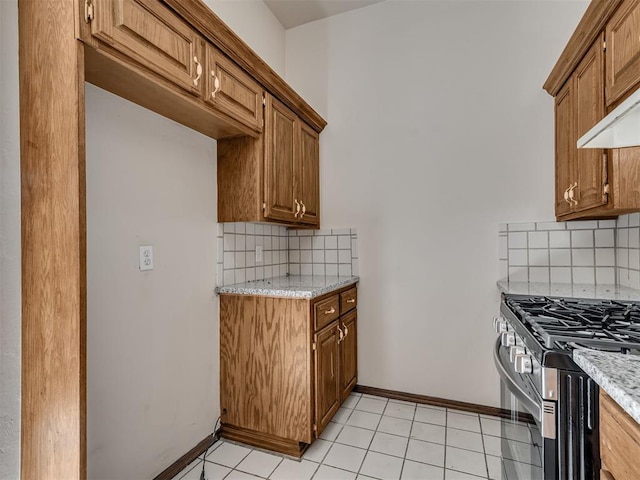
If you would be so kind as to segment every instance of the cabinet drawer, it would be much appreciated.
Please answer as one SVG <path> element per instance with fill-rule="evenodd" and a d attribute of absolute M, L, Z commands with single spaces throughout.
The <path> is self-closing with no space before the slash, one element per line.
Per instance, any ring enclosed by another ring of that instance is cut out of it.
<path fill-rule="evenodd" d="M 613 400 L 601 390 L 600 397 L 600 430 L 601 456 L 603 468 L 609 471 L 616 480 L 628 480 L 640 478 L 640 464 L 636 461 L 640 456 L 640 426 Z"/>
<path fill-rule="evenodd" d="M 313 305 L 314 307 L 314 327 L 316 331 L 321 329 L 339 317 L 339 295 L 335 295 Z"/>
<path fill-rule="evenodd" d="M 357 288 L 353 288 L 349 290 L 340 294 L 340 313 L 341 315 L 357 307 Z"/>
<path fill-rule="evenodd" d="M 95 0 L 95 17 L 91 24 L 91 34 L 135 61 L 149 68 L 180 87 L 197 95 L 201 94 L 204 82 L 204 40 L 190 27 L 157 0 Z"/>

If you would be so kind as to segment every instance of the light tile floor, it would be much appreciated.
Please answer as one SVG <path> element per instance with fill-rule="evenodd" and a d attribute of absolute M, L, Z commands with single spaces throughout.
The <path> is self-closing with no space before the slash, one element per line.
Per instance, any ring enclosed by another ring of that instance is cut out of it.
<path fill-rule="evenodd" d="M 508 480 L 508 472 L 534 472 L 540 475 L 540 459 L 531 454 L 532 435 L 536 439 L 537 431 L 524 424 L 513 424 L 512 428 L 502 431 L 498 418 L 353 393 L 345 402 L 332 421 L 299 461 L 224 440 L 213 445 L 205 459 L 199 458 L 174 478 L 174 480 L 199 480 L 204 464 L 206 480 L 254 480 L 259 479 L 282 480 L 464 480 L 483 479 Z M 520 460 L 525 459 L 529 464 L 501 458 L 501 432 L 510 440 Z"/>

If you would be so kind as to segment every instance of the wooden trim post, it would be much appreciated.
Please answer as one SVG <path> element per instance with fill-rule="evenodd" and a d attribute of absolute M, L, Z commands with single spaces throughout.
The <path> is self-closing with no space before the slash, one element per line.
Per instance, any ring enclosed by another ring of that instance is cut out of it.
<path fill-rule="evenodd" d="M 84 69 L 83 46 L 76 40 L 77 0 L 19 0 L 20 154 L 21 158 L 22 260 L 22 406 L 21 429 L 21 479 L 85 479 L 86 475 L 86 271 Z"/>

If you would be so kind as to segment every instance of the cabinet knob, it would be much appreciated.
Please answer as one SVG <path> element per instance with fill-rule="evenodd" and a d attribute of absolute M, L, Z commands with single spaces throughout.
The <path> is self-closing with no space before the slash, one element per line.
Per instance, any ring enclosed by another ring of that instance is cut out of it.
<path fill-rule="evenodd" d="M 335 313 L 336 309 L 332 306 L 330 309 L 325 311 L 325 315 L 329 315 Z"/>
<path fill-rule="evenodd" d="M 294 201 L 296 205 L 296 211 L 294 215 L 295 218 L 297 218 L 300 213 L 301 208 L 300 203 L 297 199 L 294 199 Z"/>
<path fill-rule="evenodd" d="M 201 79 L 203 69 L 202 66 L 199 62 L 197 56 L 194 56 L 193 59 L 196 66 L 196 76 L 193 80 L 193 83 L 195 87 L 197 87 L 199 83 L 200 77 Z"/>
<path fill-rule="evenodd" d="M 214 89 L 212 93 L 211 94 L 212 99 L 215 99 L 217 93 L 219 92 L 220 88 L 220 81 L 216 74 L 215 73 L 213 69 L 210 74 L 213 78 L 214 85 Z"/>

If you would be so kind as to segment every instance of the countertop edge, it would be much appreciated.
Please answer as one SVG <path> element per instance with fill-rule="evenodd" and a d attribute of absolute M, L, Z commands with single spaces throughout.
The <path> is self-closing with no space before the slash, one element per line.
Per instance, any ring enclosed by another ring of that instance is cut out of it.
<path fill-rule="evenodd" d="M 580 298 L 596 299 L 627 300 L 636 301 L 640 300 L 640 290 L 613 284 L 602 284 L 598 285 L 588 284 L 533 283 L 525 282 L 510 282 L 503 279 L 496 282 L 497 289 L 502 293 L 508 294 Z"/>
<path fill-rule="evenodd" d="M 220 287 L 216 287 L 215 293 L 219 295 L 227 294 L 263 296 L 283 298 L 313 299 L 342 288 L 356 284 L 360 281 L 359 276 L 351 276 L 353 277 L 333 283 L 324 287 L 295 287 L 295 289 L 277 288 L 279 287 L 270 288 L 251 286 L 243 286 L 231 285 Z"/>
<path fill-rule="evenodd" d="M 582 368 L 617 404 L 631 417 L 640 425 L 640 400 L 636 398 L 625 390 L 624 387 L 618 384 L 610 378 L 610 374 L 606 372 L 595 363 L 593 359 L 587 358 L 593 351 L 586 349 L 578 349 L 573 352 L 573 358 L 576 364 Z M 620 354 L 610 353 L 607 355 L 624 355 Z M 597 352 L 603 354 L 607 354 L 607 352 Z"/>

